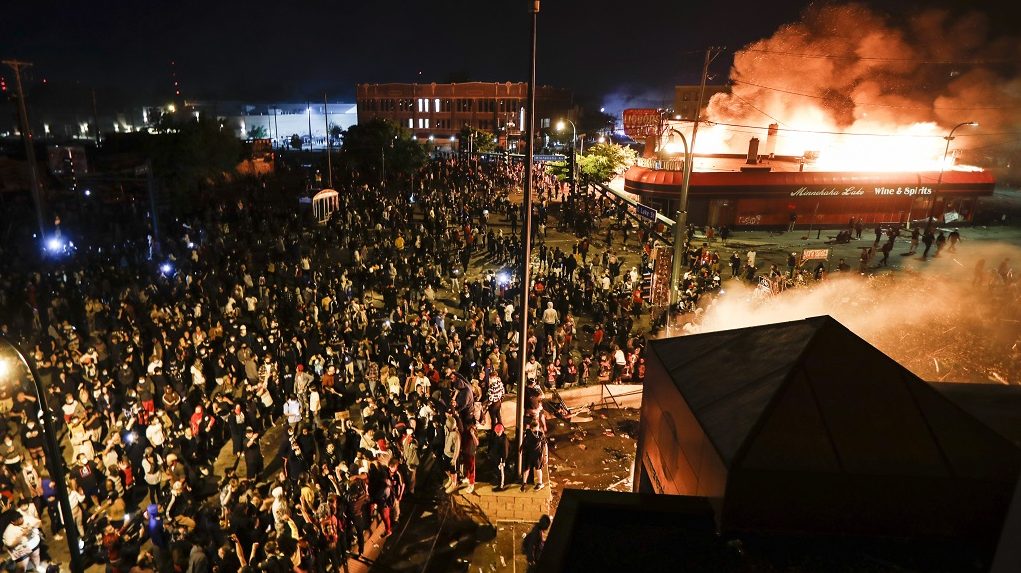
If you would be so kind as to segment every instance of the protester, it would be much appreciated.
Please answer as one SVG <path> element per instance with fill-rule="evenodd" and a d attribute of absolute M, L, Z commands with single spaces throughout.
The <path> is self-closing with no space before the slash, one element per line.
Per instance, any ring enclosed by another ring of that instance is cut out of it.
<path fill-rule="evenodd" d="M 626 213 L 601 198 L 558 210 L 557 226 L 582 237 L 569 248 L 547 243 L 543 229 L 565 189 L 542 169 L 535 210 L 533 280 L 523 286 L 518 270 L 523 252 L 518 226 L 524 215 L 508 198 L 523 176 L 521 165 L 436 159 L 407 181 L 380 190 L 351 185 L 329 223 L 319 227 L 254 188 L 244 200 L 217 198 L 165 225 L 159 238 L 129 233 L 131 220 L 113 238 L 82 242 L 77 251 L 37 269 L 18 257 L 0 256 L 0 331 L 30 352 L 48 393 L 43 397 L 67 422 L 73 460 L 70 483 L 73 521 L 86 538 L 103 538 L 100 548 L 115 570 L 240 570 L 248 564 L 288 563 L 337 571 L 350 553 L 363 551 L 373 520 L 387 533 L 399 519 L 404 492 L 416 493 L 416 474 L 433 455 L 447 471 L 447 491 L 473 494 L 479 445 L 485 443 L 502 487 L 514 458 L 500 411 L 522 355 L 529 357 L 527 468 L 539 488 L 545 487 L 545 421 L 541 383 L 553 388 L 590 383 L 591 352 L 619 348 L 626 357 L 615 376 L 630 380 L 645 348 L 634 322 L 645 309 L 638 293 L 649 256 L 629 271 L 619 251 L 597 252 L 586 236 L 605 222 L 626 230 Z M 28 420 L 18 432 L 0 439 L 0 455 L 11 472 L 45 467 L 43 443 L 26 383 L 12 411 Z M 40 503 L 59 532 L 54 495 L 27 485 L 14 495 Z M 523 341 L 517 330 L 520 292 L 528 294 L 532 328 Z M 718 274 L 719 258 L 706 254 L 705 264 Z M 591 337 L 578 323 L 597 322 Z M 652 243 L 643 228 L 643 249 Z"/>

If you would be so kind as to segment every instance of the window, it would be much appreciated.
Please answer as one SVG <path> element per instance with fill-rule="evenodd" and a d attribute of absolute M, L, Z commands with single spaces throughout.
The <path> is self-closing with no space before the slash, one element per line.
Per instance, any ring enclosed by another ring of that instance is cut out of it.
<path fill-rule="evenodd" d="M 441 110 L 440 102 L 441 100 L 435 97 L 434 102 L 434 111 L 436 112 L 440 112 Z"/>
<path fill-rule="evenodd" d="M 408 118 L 408 127 L 409 129 L 413 129 L 414 127 L 414 121 L 412 118 Z"/>
<path fill-rule="evenodd" d="M 468 112 L 472 111 L 472 100 L 468 99 L 457 99 L 457 112 Z"/>
<path fill-rule="evenodd" d="M 430 113 L 430 100 L 427 98 L 419 98 L 417 106 L 418 106 L 418 112 L 423 113 Z"/>
<path fill-rule="evenodd" d="M 549 118 L 542 118 L 540 124 L 541 128 L 549 128 L 551 124 L 551 119 Z"/>

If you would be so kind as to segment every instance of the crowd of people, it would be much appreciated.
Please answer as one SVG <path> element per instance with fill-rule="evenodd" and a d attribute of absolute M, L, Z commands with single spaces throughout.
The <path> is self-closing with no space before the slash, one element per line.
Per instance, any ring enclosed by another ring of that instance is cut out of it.
<path fill-rule="evenodd" d="M 0 334 L 22 347 L 34 363 L 61 435 L 72 514 L 62 517 L 45 463 L 46 450 L 31 384 L 0 386 L 0 408 L 7 422 L 1 447 L 0 491 L 6 507 L 0 525 L 12 562 L 25 569 L 43 569 L 47 550 L 39 532 L 48 520 L 50 545 L 74 526 L 91 561 L 106 563 L 109 571 L 338 571 L 349 556 L 361 554 L 373 526 L 389 536 L 400 517 L 401 500 L 421 487 L 420 467 L 446 471 L 445 491 L 470 493 L 477 479 L 477 456 L 486 451 L 484 470 L 499 487 L 507 486 L 516 460 L 501 411 L 523 352 L 527 386 L 521 488 L 547 486 L 544 401 L 548 392 L 584 382 L 641 379 L 643 343 L 634 321 L 643 310 L 637 269 L 624 270 L 622 257 L 609 248 L 599 254 L 584 236 L 568 251 L 544 242 L 552 205 L 546 198 L 534 208 L 533 281 L 527 286 L 534 328 L 520 340 L 520 206 L 509 198 L 522 176 L 515 165 L 449 159 L 430 162 L 413 180 L 376 189 L 351 187 L 326 226 L 317 226 L 299 212 L 264 205 L 258 188 L 241 200 L 222 201 L 169 225 L 161 236 L 88 243 L 38 264 L 0 252 Z M 557 182 L 547 177 L 541 191 L 553 198 Z"/>

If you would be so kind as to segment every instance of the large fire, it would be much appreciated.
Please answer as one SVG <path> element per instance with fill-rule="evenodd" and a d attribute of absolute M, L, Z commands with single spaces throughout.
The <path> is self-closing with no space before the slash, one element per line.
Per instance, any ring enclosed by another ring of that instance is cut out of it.
<path fill-rule="evenodd" d="M 836 133 L 837 127 L 820 122 L 814 131 L 778 129 L 773 153 L 782 156 L 807 157 L 808 168 L 815 171 L 866 171 L 871 172 L 940 171 L 942 166 L 944 170 L 981 171 L 979 167 L 963 164 L 958 164 L 955 149 L 951 148 L 944 159 L 946 130 L 932 122 L 914 123 L 906 126 L 888 125 L 872 125 L 868 136 L 862 132 Z M 700 128 L 695 145 L 697 154 L 744 153 L 750 138 L 757 137 L 762 145 L 758 150 L 763 155 L 769 136 L 766 129 L 735 128 L 717 123 Z M 811 120 L 819 115 L 816 110 L 806 109 L 805 119 L 791 121 L 796 125 L 812 125 Z M 678 149 L 675 144 L 668 149 Z"/>
<path fill-rule="evenodd" d="M 981 170 L 965 164 L 972 159 L 967 150 L 988 146 L 998 133 L 1021 130 L 1020 42 L 1012 38 L 988 38 L 983 16 L 955 15 L 940 11 L 924 11 L 900 21 L 857 4 L 841 5 L 826 4 L 809 7 L 798 22 L 785 25 L 768 38 L 753 43 L 736 52 L 730 74 L 731 92 L 715 94 L 708 103 L 707 123 L 700 127 L 694 147 L 695 154 L 746 153 L 750 137 L 760 139 L 759 153 L 807 158 L 805 168 L 817 171 L 912 171 Z M 965 121 L 979 124 L 958 128 L 946 154 L 949 131 Z M 690 123 L 676 128 L 690 136 Z M 769 124 L 777 125 L 774 137 L 767 134 Z"/>

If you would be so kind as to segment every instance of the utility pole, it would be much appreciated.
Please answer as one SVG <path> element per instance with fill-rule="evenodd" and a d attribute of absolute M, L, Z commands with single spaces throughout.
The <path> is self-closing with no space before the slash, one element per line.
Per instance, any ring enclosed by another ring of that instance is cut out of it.
<path fill-rule="evenodd" d="M 521 475 L 523 448 L 526 382 L 525 369 L 528 360 L 530 271 L 534 148 L 535 138 L 535 99 L 537 32 L 537 16 L 540 10 L 540 0 L 532 0 L 530 47 L 530 69 L 527 93 L 527 133 L 525 174 L 523 190 L 522 253 L 520 317 L 519 365 L 517 391 L 516 432 L 516 440 L 518 455 L 518 470 Z"/>
<path fill-rule="evenodd" d="M 16 60 L 4 60 L 3 63 L 14 69 L 18 97 L 21 128 L 30 175 L 30 191 L 35 208 L 40 241 L 45 242 L 46 238 L 42 199 L 37 170 L 33 139 L 28 117 L 20 70 L 33 64 Z"/>
<path fill-rule="evenodd" d="M 686 251 L 687 235 L 687 199 L 695 153 L 695 141 L 701 118 L 701 109 L 704 97 L 709 65 L 721 53 L 724 48 L 720 47 L 709 47 L 706 51 L 700 83 L 699 95 L 696 108 L 696 114 L 690 142 L 686 145 L 687 150 L 684 165 L 681 194 L 678 203 L 678 209 L 675 220 L 674 247 L 672 270 L 672 278 L 670 287 L 671 301 L 676 301 L 678 297 L 674 295 L 679 282 L 682 257 Z"/>
<path fill-rule="evenodd" d="M 159 231 L 158 208 L 157 191 L 153 173 L 152 162 L 148 161 L 146 164 L 146 181 L 147 189 L 150 205 L 150 211 L 152 230 L 152 241 L 153 247 L 152 251 L 157 258 L 161 256 L 161 240 Z"/>
<path fill-rule="evenodd" d="M 97 148 L 99 147 L 100 143 L 100 129 L 98 120 L 98 116 L 96 98 L 96 93 L 94 88 L 91 90 L 92 102 L 93 123 L 94 129 L 94 137 Z"/>
<path fill-rule="evenodd" d="M 313 141 L 312 123 L 311 118 L 311 114 L 312 114 L 310 101 L 307 100 L 307 105 L 306 109 L 308 122 L 309 135 L 310 145 L 310 152 L 313 151 L 314 146 Z"/>
<path fill-rule="evenodd" d="M 333 189 L 332 172 L 332 143 L 329 123 L 328 114 L 328 106 L 326 94 L 324 91 L 324 110 L 327 146 L 328 172 L 328 178 L 329 188 Z"/>

